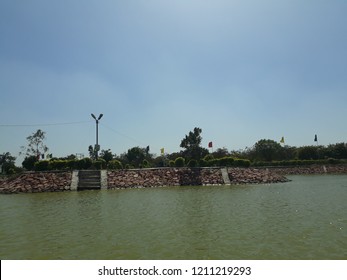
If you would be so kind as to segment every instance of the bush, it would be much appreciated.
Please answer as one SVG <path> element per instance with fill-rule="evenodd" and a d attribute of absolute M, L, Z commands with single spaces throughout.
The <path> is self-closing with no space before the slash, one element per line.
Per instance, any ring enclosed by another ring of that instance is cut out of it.
<path fill-rule="evenodd" d="M 68 169 L 73 170 L 77 168 L 77 160 L 73 159 L 72 160 L 68 160 L 66 161 L 66 165 Z"/>
<path fill-rule="evenodd" d="M 22 163 L 22 165 L 25 169 L 31 171 L 29 170 L 34 170 L 35 164 L 35 163 L 39 161 L 38 160 L 36 156 L 28 156 L 30 157 L 26 157 Z"/>
<path fill-rule="evenodd" d="M 215 157 L 211 154 L 206 155 L 203 159 L 203 160 L 208 161 L 215 159 L 213 158 Z"/>
<path fill-rule="evenodd" d="M 35 162 L 34 167 L 35 170 L 38 171 L 45 171 L 49 170 L 49 161 L 47 160 L 41 160 L 43 161 L 39 161 Z"/>
<path fill-rule="evenodd" d="M 222 157 L 224 158 L 220 158 L 218 164 L 220 166 L 226 166 L 228 167 L 233 166 L 234 160 L 232 157 Z"/>
<path fill-rule="evenodd" d="M 190 167 L 197 167 L 197 165 L 198 165 L 196 160 L 195 159 L 191 159 L 188 163 L 187 166 Z"/>
<path fill-rule="evenodd" d="M 330 164 L 337 164 L 341 163 L 341 160 L 332 158 L 330 158 L 326 161 Z"/>
<path fill-rule="evenodd" d="M 184 167 L 185 165 L 185 159 L 182 157 L 178 157 L 176 158 L 174 163 L 175 167 Z"/>
<path fill-rule="evenodd" d="M 150 162 L 149 164 L 148 160 L 144 159 L 142 162 L 142 167 L 145 168 L 149 168 L 150 166 Z"/>
<path fill-rule="evenodd" d="M 328 158 L 330 159 L 312 160 L 290 160 L 284 161 L 286 160 L 281 161 L 263 162 L 255 162 L 251 165 L 256 166 L 277 166 L 275 167 L 282 166 L 302 166 L 315 165 L 334 164 L 345 163 L 343 162 L 345 161 L 332 158 Z"/>
<path fill-rule="evenodd" d="M 209 166 L 209 162 L 207 160 L 203 159 L 202 158 L 199 162 L 199 166 L 202 167 L 208 167 Z"/>
<path fill-rule="evenodd" d="M 110 162 L 109 160 L 108 167 L 110 169 L 123 169 L 123 167 L 122 163 L 118 160 L 111 160 Z"/>
<path fill-rule="evenodd" d="M 207 162 L 207 166 L 211 167 L 220 166 L 219 160 L 220 161 L 219 159 L 211 159 Z"/>
<path fill-rule="evenodd" d="M 242 159 L 235 159 L 234 161 L 234 165 L 240 167 L 249 167 L 251 164 L 250 160 Z"/>
<path fill-rule="evenodd" d="M 68 169 L 68 165 L 66 160 L 53 160 L 49 162 L 49 169 L 52 170 L 59 170 Z"/>
<path fill-rule="evenodd" d="M 134 166 L 130 164 L 126 164 L 125 167 L 125 169 L 134 169 Z"/>
<path fill-rule="evenodd" d="M 98 170 L 105 169 L 107 164 L 105 160 L 102 158 L 97 159 L 99 160 L 94 161 L 93 166 Z"/>
<path fill-rule="evenodd" d="M 77 170 L 78 169 L 89 169 L 92 165 L 92 160 L 89 158 L 85 158 L 78 160 L 76 163 Z"/>
<path fill-rule="evenodd" d="M 169 166 L 171 167 L 175 167 L 175 161 L 171 160 L 169 162 Z"/>

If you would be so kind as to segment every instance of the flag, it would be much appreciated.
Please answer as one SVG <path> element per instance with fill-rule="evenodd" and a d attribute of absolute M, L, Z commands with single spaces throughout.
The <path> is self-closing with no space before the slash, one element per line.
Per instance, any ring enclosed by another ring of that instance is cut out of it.
<path fill-rule="evenodd" d="M 164 153 L 164 148 L 162 148 L 160 149 L 162 156 Z"/>
<path fill-rule="evenodd" d="M 209 148 L 212 148 L 213 147 L 213 143 L 211 142 L 209 142 L 208 145 Z"/>
<path fill-rule="evenodd" d="M 314 140 L 316 143 L 318 141 L 317 136 L 318 135 L 315 135 Z"/>
<path fill-rule="evenodd" d="M 285 141 L 283 136 L 280 141 L 280 143 L 283 143 L 284 145 Z"/>

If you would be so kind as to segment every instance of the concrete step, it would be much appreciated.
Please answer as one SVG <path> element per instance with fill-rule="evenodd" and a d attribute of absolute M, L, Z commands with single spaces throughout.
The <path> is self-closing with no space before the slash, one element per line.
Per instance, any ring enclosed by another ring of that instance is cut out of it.
<path fill-rule="evenodd" d="M 85 181 L 80 181 L 79 184 L 79 186 L 84 185 L 100 185 L 100 180 L 83 180 Z"/>
<path fill-rule="evenodd" d="M 100 189 L 101 189 L 101 172 L 97 170 L 82 170 L 84 171 L 79 171 L 79 180 L 77 190 Z"/>
<path fill-rule="evenodd" d="M 224 183 L 225 185 L 229 185 L 231 184 L 229 176 L 227 170 L 227 168 L 223 168 L 221 169 L 222 175 L 222 179 L 223 177 Z"/>

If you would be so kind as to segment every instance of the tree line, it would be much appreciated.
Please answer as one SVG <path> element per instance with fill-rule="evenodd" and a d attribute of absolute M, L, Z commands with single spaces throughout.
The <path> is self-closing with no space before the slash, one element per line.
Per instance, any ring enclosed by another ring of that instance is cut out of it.
<path fill-rule="evenodd" d="M 212 152 L 201 146 L 202 138 L 202 129 L 196 127 L 181 140 L 180 146 L 182 151 L 169 154 L 156 155 L 151 153 L 149 147 L 134 147 L 119 155 L 114 154 L 111 149 L 101 150 L 98 158 L 95 150 L 92 146 L 88 146 L 89 158 L 78 159 L 75 154 L 57 158 L 48 153 L 48 148 L 45 144 L 45 131 L 39 130 L 26 138 L 28 142 L 27 147 L 22 147 L 22 153 L 25 153 L 25 158 L 22 164 L 22 168 L 16 167 L 15 162 L 16 158 L 7 152 L 0 155 L 0 164 L 3 173 L 12 174 L 23 170 L 47 170 L 80 169 L 97 168 L 95 169 L 111 168 L 109 169 L 164 167 L 170 166 L 181 167 L 238 166 L 242 167 L 255 166 L 282 165 L 297 165 L 319 163 L 347 163 L 347 143 L 341 143 L 331 144 L 327 146 L 320 145 L 316 145 L 296 147 L 285 145 L 270 139 L 262 139 L 256 142 L 252 147 L 237 151 L 233 150 L 229 151 L 225 148 L 219 148 Z"/>

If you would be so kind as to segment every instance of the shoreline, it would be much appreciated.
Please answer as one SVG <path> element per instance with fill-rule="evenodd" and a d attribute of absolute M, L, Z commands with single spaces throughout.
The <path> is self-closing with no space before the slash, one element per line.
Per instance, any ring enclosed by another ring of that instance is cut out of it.
<path fill-rule="evenodd" d="M 286 182 L 290 181 L 284 176 L 289 175 L 324 174 L 347 174 L 347 165 L 313 165 L 309 166 L 283 167 L 243 168 L 230 167 L 228 168 L 189 168 L 185 167 L 181 168 L 176 168 L 172 167 L 168 168 L 132 169 L 110 170 L 99 171 L 105 176 L 102 189 L 114 189 L 141 188 L 169 186 L 206 185 L 231 185 L 254 184 L 268 184 Z M 29 193 L 50 192 L 73 191 L 77 190 L 78 180 L 76 183 L 76 174 L 80 171 L 47 171 L 45 172 L 25 172 L 17 176 L 0 181 L 0 193 L 4 194 L 19 193 Z"/>

